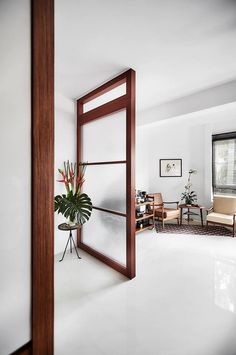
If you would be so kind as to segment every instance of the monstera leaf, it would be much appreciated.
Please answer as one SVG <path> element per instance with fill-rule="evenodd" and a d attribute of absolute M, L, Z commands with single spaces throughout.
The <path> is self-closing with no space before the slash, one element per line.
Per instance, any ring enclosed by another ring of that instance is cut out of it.
<path fill-rule="evenodd" d="M 81 225 L 88 221 L 90 217 L 92 209 L 92 204 L 91 200 L 88 196 L 88 195 L 84 193 L 82 194 L 74 194 L 71 190 L 67 195 L 63 194 L 64 195 L 57 195 L 54 199 L 55 212 L 56 211 L 57 211 L 59 215 L 60 213 L 71 220 L 81 224 Z"/>

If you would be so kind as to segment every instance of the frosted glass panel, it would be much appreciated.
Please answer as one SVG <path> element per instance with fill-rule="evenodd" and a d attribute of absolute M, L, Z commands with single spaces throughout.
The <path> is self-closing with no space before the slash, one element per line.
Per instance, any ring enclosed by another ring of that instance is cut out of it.
<path fill-rule="evenodd" d="M 100 106 L 117 98 L 126 94 L 126 83 L 124 83 L 119 86 L 96 98 L 92 100 L 85 104 L 84 105 L 84 113 L 89 111 Z"/>
<path fill-rule="evenodd" d="M 124 265 L 126 264 L 126 219 L 127 218 L 96 210 L 93 210 L 90 220 L 83 226 L 83 242 L 101 253 Z"/>
<path fill-rule="evenodd" d="M 92 165 L 87 167 L 85 178 L 86 178 L 83 189 L 90 197 L 94 206 L 113 210 L 125 213 L 126 211 L 126 164 L 110 164 L 106 165 Z"/>
<path fill-rule="evenodd" d="M 91 122 L 82 126 L 82 160 L 90 162 L 105 161 L 122 160 L 126 160 L 126 109 L 108 116 Z"/>

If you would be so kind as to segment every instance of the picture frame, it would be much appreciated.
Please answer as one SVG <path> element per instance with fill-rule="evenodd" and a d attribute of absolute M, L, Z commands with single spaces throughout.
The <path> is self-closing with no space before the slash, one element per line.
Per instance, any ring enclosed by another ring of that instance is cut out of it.
<path fill-rule="evenodd" d="M 159 159 L 159 169 L 160 177 L 182 177 L 182 159 Z"/>

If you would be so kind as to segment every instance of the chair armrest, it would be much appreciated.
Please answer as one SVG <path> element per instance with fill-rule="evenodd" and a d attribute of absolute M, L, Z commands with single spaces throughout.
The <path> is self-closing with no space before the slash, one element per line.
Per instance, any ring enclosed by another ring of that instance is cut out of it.
<path fill-rule="evenodd" d="M 206 212 L 208 216 L 208 212 L 209 213 L 213 211 L 213 207 L 208 208 L 210 209 L 206 209 Z"/>
<path fill-rule="evenodd" d="M 155 211 L 155 207 L 161 207 L 162 215 L 164 212 L 164 203 L 159 203 L 161 204 L 154 203 L 153 206 L 154 204 L 154 209 Z"/>
<path fill-rule="evenodd" d="M 179 201 L 169 201 L 171 202 L 167 201 L 169 202 L 166 201 L 162 203 L 165 204 L 176 204 L 177 205 L 177 209 L 178 209 Z"/>

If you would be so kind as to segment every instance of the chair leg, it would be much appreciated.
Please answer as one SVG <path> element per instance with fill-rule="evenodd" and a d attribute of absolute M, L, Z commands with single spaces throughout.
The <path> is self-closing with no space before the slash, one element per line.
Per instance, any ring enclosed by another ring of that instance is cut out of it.
<path fill-rule="evenodd" d="M 233 224 L 233 238 L 235 235 L 235 224 Z"/>
<path fill-rule="evenodd" d="M 208 229 L 208 221 L 206 221 L 206 229 Z"/>
<path fill-rule="evenodd" d="M 178 217 L 177 220 L 177 224 L 180 225 L 180 221 Z"/>
<path fill-rule="evenodd" d="M 162 219 L 162 227 L 164 230 L 164 219 Z"/>

